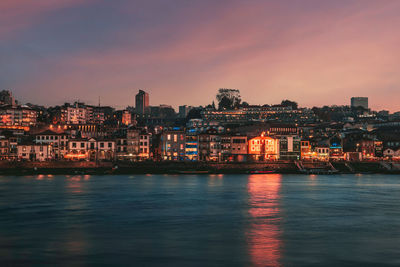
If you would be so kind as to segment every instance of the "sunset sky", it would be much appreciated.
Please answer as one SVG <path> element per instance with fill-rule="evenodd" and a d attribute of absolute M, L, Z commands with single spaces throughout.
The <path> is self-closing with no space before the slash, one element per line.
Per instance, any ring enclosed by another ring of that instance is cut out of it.
<path fill-rule="evenodd" d="M 176 107 L 183 104 L 194 105 L 205 105 L 212 102 L 219 87 L 240 89 L 243 99 L 251 104 L 268 104 L 277 103 L 284 99 L 296 100 L 302 106 L 342 105 L 349 104 L 351 96 L 368 96 L 372 109 L 400 110 L 400 1 L 394 0 L 325 1 L 317 0 L 280 1 L 254 0 L 229 1 L 221 0 L 142 0 L 0 0 L 0 89 L 11 89 L 18 100 L 46 105 L 53 105 L 78 100 L 97 105 L 99 95 L 103 104 L 122 108 L 134 104 L 134 96 L 140 88 L 150 93 L 150 105 L 170 104 Z"/>

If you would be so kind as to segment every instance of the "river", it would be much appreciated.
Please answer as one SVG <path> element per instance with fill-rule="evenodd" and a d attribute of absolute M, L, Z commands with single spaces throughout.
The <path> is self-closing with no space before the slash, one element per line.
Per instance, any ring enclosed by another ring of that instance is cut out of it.
<path fill-rule="evenodd" d="M 291 175 L 270 174 L 266 175 L 176 175 L 56 176 L 48 175 L 9 177 L 0 177 L 0 266 L 18 265 L 83 266 L 117 265 L 130 266 L 381 266 L 400 266 L 400 177 L 396 175 Z"/>

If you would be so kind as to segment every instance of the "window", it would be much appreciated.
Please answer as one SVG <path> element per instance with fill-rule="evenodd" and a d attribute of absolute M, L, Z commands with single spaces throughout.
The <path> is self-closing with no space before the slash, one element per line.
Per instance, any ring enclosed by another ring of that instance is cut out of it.
<path fill-rule="evenodd" d="M 100 144 L 100 148 L 104 148 L 104 143 L 102 141 Z"/>
<path fill-rule="evenodd" d="M 174 136 L 174 142 L 177 142 L 178 137 L 175 133 Z"/>
<path fill-rule="evenodd" d="M 108 148 L 112 148 L 112 143 L 110 141 L 108 144 Z"/>
<path fill-rule="evenodd" d="M 167 138 L 168 141 L 171 140 L 171 135 L 169 134 L 168 133 Z"/>
<path fill-rule="evenodd" d="M 73 148 L 76 148 L 76 142 L 73 142 L 72 145 Z"/>
<path fill-rule="evenodd" d="M 85 147 L 85 143 L 81 142 L 80 146 L 82 147 L 80 148 L 84 148 Z"/>

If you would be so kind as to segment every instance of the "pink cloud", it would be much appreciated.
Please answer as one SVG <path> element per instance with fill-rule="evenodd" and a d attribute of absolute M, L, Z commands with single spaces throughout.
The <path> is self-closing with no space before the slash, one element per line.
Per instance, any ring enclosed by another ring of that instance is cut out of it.
<path fill-rule="evenodd" d="M 296 100 L 303 106 L 342 104 L 348 104 L 350 96 L 369 96 L 373 108 L 388 108 L 393 111 L 400 109 L 396 100 L 400 93 L 392 90 L 390 100 L 380 92 L 400 85 L 398 46 L 400 37 L 393 29 L 400 27 L 400 19 L 397 15 L 400 5 L 398 1 L 372 2 L 365 6 L 359 3 L 321 12 L 298 13 L 296 9 L 291 10 L 282 5 L 266 6 L 263 1 L 256 5 L 244 5 L 238 4 L 219 10 L 218 16 L 193 24 L 180 26 L 173 40 L 156 47 L 132 49 L 130 43 L 118 44 L 101 51 L 85 51 L 67 56 L 54 64 L 61 70 L 39 78 L 35 84 L 25 83 L 36 91 L 42 88 L 57 88 L 76 96 L 86 91 L 96 99 L 97 94 L 107 95 L 108 104 L 118 103 L 121 107 L 133 103 L 133 95 L 138 88 L 149 88 L 152 103 L 189 104 L 197 105 L 210 103 L 217 89 L 221 87 L 232 87 L 241 89 L 244 100 L 254 104 L 276 103 L 285 98 Z M 157 25 L 137 34 L 137 38 L 151 40 L 166 31 L 176 30 Z M 115 35 L 127 35 L 131 33 L 116 31 Z M 196 15 L 189 13 L 185 18 Z"/>

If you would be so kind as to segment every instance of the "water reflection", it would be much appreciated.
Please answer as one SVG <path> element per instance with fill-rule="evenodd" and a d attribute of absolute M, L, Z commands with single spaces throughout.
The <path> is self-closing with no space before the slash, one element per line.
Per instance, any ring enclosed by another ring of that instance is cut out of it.
<path fill-rule="evenodd" d="M 281 175 L 277 174 L 270 175 L 250 175 L 248 185 L 249 201 L 250 227 L 247 233 L 247 237 L 250 257 L 253 266 L 280 266 L 282 243 L 280 226 L 281 217 L 279 204 L 281 180 Z"/>

